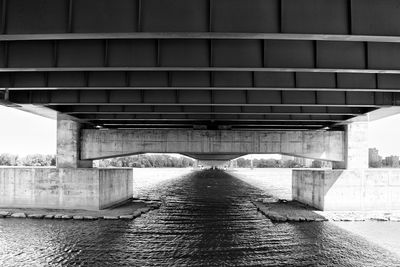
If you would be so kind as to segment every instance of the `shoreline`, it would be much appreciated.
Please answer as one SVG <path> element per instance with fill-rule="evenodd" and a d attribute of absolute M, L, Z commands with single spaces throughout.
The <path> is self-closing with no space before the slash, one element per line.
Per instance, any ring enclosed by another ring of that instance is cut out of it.
<path fill-rule="evenodd" d="M 70 220 L 80 220 L 89 221 L 102 219 L 105 220 L 132 220 L 141 216 L 141 215 L 160 208 L 162 204 L 162 200 L 136 199 L 136 198 L 121 205 L 98 211 L 94 210 L 72 209 L 58 209 L 36 208 L 14 208 L 0 207 L 0 218 L 15 218 L 38 219 L 47 219 Z"/>
<path fill-rule="evenodd" d="M 285 222 L 313 222 L 330 221 L 351 222 L 374 221 L 378 221 L 382 222 L 387 221 L 396 222 L 400 222 L 400 211 L 396 210 L 397 211 L 321 211 L 296 201 L 274 200 L 268 199 L 267 203 L 259 199 L 251 202 L 257 207 L 257 210 L 272 221 L 280 223 Z"/>

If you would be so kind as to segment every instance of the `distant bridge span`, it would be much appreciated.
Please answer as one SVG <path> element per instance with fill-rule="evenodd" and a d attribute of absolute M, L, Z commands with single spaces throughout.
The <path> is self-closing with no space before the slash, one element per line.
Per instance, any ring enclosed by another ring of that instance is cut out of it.
<path fill-rule="evenodd" d="M 102 131 L 86 129 L 82 133 L 81 159 L 88 160 L 149 152 L 154 153 L 179 153 L 186 154 L 199 159 L 215 159 L 219 156 L 224 159 L 229 160 L 245 154 L 289 154 L 304 157 L 336 161 L 344 161 L 344 133 L 337 131 L 247 131 L 179 130 L 175 129 L 165 130 L 102 130 Z"/>

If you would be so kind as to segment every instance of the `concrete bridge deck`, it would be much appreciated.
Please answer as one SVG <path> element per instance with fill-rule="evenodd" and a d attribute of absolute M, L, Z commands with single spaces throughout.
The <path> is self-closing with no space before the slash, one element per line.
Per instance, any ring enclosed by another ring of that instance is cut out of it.
<path fill-rule="evenodd" d="M 199 127 L 209 129 L 272 129 L 295 130 L 333 128 L 342 129 L 341 122 L 376 109 L 399 104 L 400 73 L 399 54 L 400 49 L 399 10 L 396 0 L 267 0 L 232 0 L 197 0 L 193 1 L 137 0 L 94 1 L 82 0 L 3 0 L 0 17 L 0 93 L 4 104 L 35 112 L 32 105 L 40 105 L 72 116 L 86 123 L 86 127 L 123 128 L 188 128 Z M 46 113 L 56 119 L 56 113 Z"/>

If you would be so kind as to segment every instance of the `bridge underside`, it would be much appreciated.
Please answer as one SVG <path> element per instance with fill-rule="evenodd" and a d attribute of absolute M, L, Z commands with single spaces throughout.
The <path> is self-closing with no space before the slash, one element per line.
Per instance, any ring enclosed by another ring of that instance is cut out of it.
<path fill-rule="evenodd" d="M 372 111 L 400 105 L 400 7 L 397 0 L 115 0 L 0 0 L 0 104 L 51 117 L 58 120 L 57 166 L 61 168 L 90 168 L 93 159 L 150 152 L 176 152 L 204 160 L 228 159 L 248 153 L 284 153 L 343 162 L 346 168 L 368 168 L 367 126 L 364 122 L 348 123 Z M 203 133 L 196 139 L 173 140 L 169 134 L 171 130 Z M 135 134 L 150 129 L 155 131 L 139 140 Z M 334 147 L 330 136 L 342 136 L 338 142 Z M 192 146 L 195 142 L 209 144 L 205 147 Z M 105 139 L 87 138 L 89 136 L 105 136 Z M 125 130 L 132 131 L 128 137 L 124 136 Z M 231 139 L 242 134 L 241 139 Z"/>
<path fill-rule="evenodd" d="M 381 107 L 399 105 L 400 71 L 400 20 L 398 13 L 400 8 L 395 0 L 336 0 L 254 0 L 250 2 L 243 0 L 173 0 L 114 0 L 20 0 L 10 1 L 2 0 L 0 27 L 0 91 L 4 104 L 30 110 L 31 105 L 40 105 L 73 116 L 90 127 L 119 128 L 186 128 L 213 129 L 321 129 L 325 127 L 341 129 L 341 122 Z"/>

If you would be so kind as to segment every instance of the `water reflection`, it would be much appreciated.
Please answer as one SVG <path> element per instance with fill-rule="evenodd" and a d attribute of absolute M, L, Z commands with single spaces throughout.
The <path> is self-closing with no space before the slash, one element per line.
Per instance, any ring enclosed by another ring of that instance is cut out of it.
<path fill-rule="evenodd" d="M 292 223 L 274 224 L 259 214 L 249 200 L 264 193 L 261 190 L 222 172 L 202 171 L 168 181 L 148 189 L 147 195 L 155 196 L 161 194 L 165 195 L 165 204 L 160 210 L 151 212 L 133 221 L 95 221 L 89 222 L 4 219 L 0 220 L 0 261 L 3 266 L 28 265 L 103 265 L 157 266 L 174 265 L 207 266 L 305 266 L 316 265 L 365 266 L 400 266 L 400 260 L 394 255 L 329 223 Z"/>

